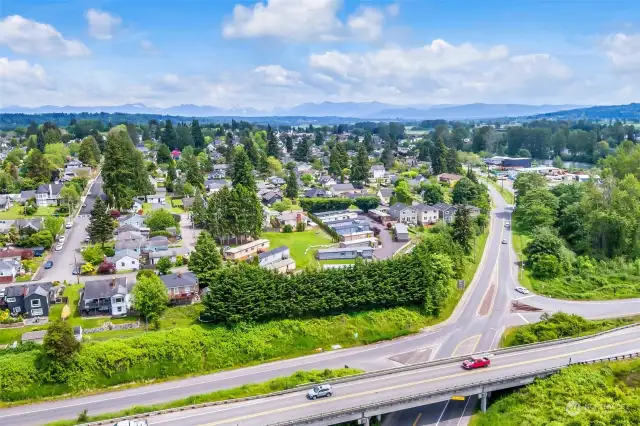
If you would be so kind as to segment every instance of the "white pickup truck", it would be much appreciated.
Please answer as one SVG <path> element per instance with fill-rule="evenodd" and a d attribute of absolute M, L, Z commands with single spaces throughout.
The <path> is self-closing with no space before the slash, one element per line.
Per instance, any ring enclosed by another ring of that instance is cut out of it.
<path fill-rule="evenodd" d="M 147 420 L 143 419 L 141 420 L 124 420 L 116 423 L 112 426 L 148 426 L 148 424 Z"/>

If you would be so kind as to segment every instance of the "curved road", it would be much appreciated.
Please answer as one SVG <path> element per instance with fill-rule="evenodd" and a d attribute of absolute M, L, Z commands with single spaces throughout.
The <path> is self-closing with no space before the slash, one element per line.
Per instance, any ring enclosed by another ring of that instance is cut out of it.
<path fill-rule="evenodd" d="M 491 228 L 486 248 L 477 273 L 462 299 L 449 319 L 416 335 L 367 346 L 329 352 L 229 371 L 145 386 L 128 390 L 108 392 L 96 395 L 22 406 L 0 410 L 0 424 L 7 426 L 37 425 L 55 420 L 74 418 L 85 408 L 92 414 L 118 411 L 132 405 L 146 405 L 173 400 L 192 395 L 254 383 L 290 374 L 298 370 L 337 368 L 347 365 L 369 371 L 437 359 L 491 350 L 497 346 L 501 335 L 506 327 L 538 320 L 540 313 L 512 313 L 511 308 L 513 300 L 520 299 L 530 305 L 539 304 L 540 308 L 551 311 L 559 310 L 576 313 L 588 317 L 620 316 L 640 312 L 640 301 L 634 300 L 606 302 L 574 302 L 549 299 L 537 296 L 522 296 L 514 290 L 517 285 L 517 261 L 510 244 L 500 244 L 503 239 L 510 241 L 509 229 L 503 224 L 511 219 L 511 214 L 501 196 L 490 186 L 490 191 L 496 207 L 491 213 Z M 425 414 L 421 425 L 434 423 L 444 426 L 448 420 L 454 425 L 460 424 L 461 417 L 470 412 L 474 405 L 450 403 L 424 407 Z M 606 347 L 601 354 L 613 354 Z"/>

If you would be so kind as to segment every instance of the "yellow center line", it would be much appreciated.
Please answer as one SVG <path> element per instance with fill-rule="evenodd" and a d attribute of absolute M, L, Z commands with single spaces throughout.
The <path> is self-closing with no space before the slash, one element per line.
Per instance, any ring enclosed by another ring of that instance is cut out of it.
<path fill-rule="evenodd" d="M 412 426 L 416 426 L 418 422 L 422 415 L 422 413 L 420 412 L 414 422 Z"/>
<path fill-rule="evenodd" d="M 473 339 L 476 339 L 474 347 L 474 351 L 478 343 L 482 334 L 478 334 L 467 338 L 460 342 L 458 344 L 455 348 L 452 354 L 452 357 L 460 356 L 456 354 L 460 348 L 461 347 L 466 346 L 466 342 Z M 469 353 L 473 353 L 473 349 L 472 351 L 468 352 Z"/>
<path fill-rule="evenodd" d="M 240 421 L 259 417 L 271 414 L 275 414 L 320 404 L 329 404 L 339 400 L 345 400 L 409 387 L 470 375 L 486 373 L 486 370 L 480 369 L 478 370 L 466 371 L 445 376 L 433 378 L 375 389 L 342 396 L 337 396 L 318 401 L 309 402 L 266 411 L 208 423 L 200 426 L 217 426 Z M 504 365 L 490 367 L 491 371 L 498 370 L 524 365 L 562 358 L 567 358 L 584 353 L 640 341 L 640 337 L 631 340 L 593 347 L 572 352 L 555 355 Z"/>

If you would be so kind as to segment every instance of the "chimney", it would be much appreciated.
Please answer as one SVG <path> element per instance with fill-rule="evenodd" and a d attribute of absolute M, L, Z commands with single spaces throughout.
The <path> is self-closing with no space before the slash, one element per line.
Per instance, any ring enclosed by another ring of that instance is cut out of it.
<path fill-rule="evenodd" d="M 116 278 L 112 278 L 111 281 L 110 285 L 112 288 L 115 287 L 116 283 Z"/>
<path fill-rule="evenodd" d="M 181 272 L 178 272 L 177 275 L 177 277 L 181 278 L 182 276 Z"/>
<path fill-rule="evenodd" d="M 302 215 L 301 213 L 297 213 L 296 218 L 296 223 L 298 224 L 302 222 Z"/>

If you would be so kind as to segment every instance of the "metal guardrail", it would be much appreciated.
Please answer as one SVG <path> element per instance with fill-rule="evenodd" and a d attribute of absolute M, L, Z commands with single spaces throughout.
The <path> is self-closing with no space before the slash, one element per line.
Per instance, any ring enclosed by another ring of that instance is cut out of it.
<path fill-rule="evenodd" d="M 316 383 L 311 383 L 286 390 L 260 395 L 214 402 L 197 404 L 174 408 L 109 419 L 82 424 L 81 426 L 98 426 L 110 424 L 124 420 L 139 419 L 182 411 L 187 411 L 219 405 L 224 405 L 293 393 L 312 388 Z M 486 382 L 494 384 L 526 377 L 539 376 L 546 372 L 551 374 L 567 367 L 569 365 L 540 370 L 534 372 L 508 376 L 483 382 L 473 382 L 469 384 L 396 399 L 403 400 L 410 398 L 427 398 L 431 396 L 481 385 Z M 337 384 L 416 369 L 413 365 L 350 376 L 339 379 L 327 381 L 331 384 Z M 583 362 L 577 362 L 570 365 L 582 365 L 622 360 L 640 357 L 640 352 L 612 357 L 605 357 Z M 467 359 L 469 355 L 461 357 L 451 358 L 422 364 L 438 365 Z M 357 408 L 340 410 L 340 416 L 347 416 L 342 412 L 347 411 L 351 414 L 363 411 L 362 406 Z M 303 424 L 304 419 L 300 419 L 293 422 L 276 423 L 276 426 Z M 395 399 L 375 404 L 368 404 L 369 410 L 372 406 L 377 407 L 387 405 Z M 582 338 L 575 338 L 550 341 L 557 343 L 564 343 L 568 340 L 582 340 Z M 531 344 L 515 348 L 530 347 L 538 347 L 542 344 Z M 315 421 L 332 418 L 327 416 L 319 420 L 318 416 L 313 417 Z M 629 325 L 608 331 L 609 332 L 622 329 L 629 328 Z M 593 337 L 607 332 L 603 332 L 585 337 Z M 410 399 L 403 402 L 410 402 Z"/>
<path fill-rule="evenodd" d="M 534 377 L 545 377 L 554 374 L 570 365 L 556 367 L 525 373 L 515 375 L 505 376 L 501 378 L 469 383 L 469 384 L 451 387 L 442 389 L 374 403 L 366 404 L 346 409 L 338 410 L 328 413 L 315 415 L 288 421 L 280 422 L 270 425 L 273 426 L 289 426 L 307 424 L 319 421 L 327 420 L 364 413 L 369 410 L 373 410 L 384 406 L 395 405 L 417 401 L 439 395 L 450 393 L 457 393 L 471 388 L 488 387 L 498 384 Z M 582 365 L 603 362 L 616 361 L 640 357 L 640 352 L 630 354 L 597 359 L 577 363 L 574 365 Z"/>

